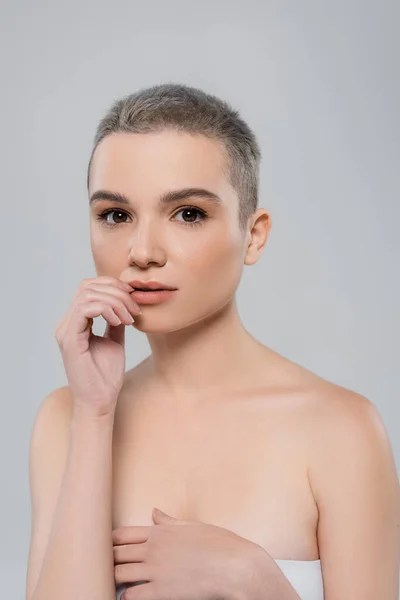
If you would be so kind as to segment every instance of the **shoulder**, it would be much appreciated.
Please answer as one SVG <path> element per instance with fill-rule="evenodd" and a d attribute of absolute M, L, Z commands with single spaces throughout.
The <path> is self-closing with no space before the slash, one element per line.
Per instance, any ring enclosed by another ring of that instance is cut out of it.
<path fill-rule="evenodd" d="M 399 488 L 392 446 L 382 416 L 373 402 L 361 394 L 331 382 L 301 367 L 291 365 L 291 371 L 296 375 L 291 378 L 296 382 L 288 405 L 291 415 L 295 406 L 296 426 L 304 446 L 310 486 L 317 506 L 320 511 L 329 503 L 338 499 L 343 492 L 343 486 L 361 489 L 363 485 L 378 486 L 378 478 L 386 477 L 385 484 L 380 489 L 388 494 L 388 503 L 395 503 Z"/>
<path fill-rule="evenodd" d="M 32 430 L 32 438 L 38 437 L 38 433 L 43 433 L 44 429 L 48 429 L 53 430 L 55 424 L 69 426 L 73 412 L 73 398 L 69 386 L 63 386 L 53 390 L 46 395 L 39 405 L 36 413 Z"/>
<path fill-rule="evenodd" d="M 399 486 L 392 446 L 382 416 L 373 402 L 361 394 L 334 384 L 321 380 L 311 395 L 311 400 L 307 406 L 306 432 L 310 485 L 321 516 L 324 511 L 330 512 L 334 502 L 339 504 L 345 490 L 350 505 L 350 495 L 371 494 L 380 495 L 380 499 L 376 498 L 377 502 L 387 503 L 392 515 L 399 498 Z"/>
<path fill-rule="evenodd" d="M 300 422 L 310 446 L 311 456 L 320 454 L 323 449 L 343 451 L 344 447 L 350 450 L 353 445 L 358 445 L 369 438 L 388 446 L 389 441 L 382 417 L 373 402 L 361 394 L 332 382 L 295 363 L 288 361 L 285 365 L 284 379 L 292 383 L 291 392 L 288 397 L 294 399 L 299 409 Z"/>
<path fill-rule="evenodd" d="M 306 430 L 308 473 L 309 483 L 318 511 L 318 544 L 324 575 L 324 585 L 327 596 L 346 598 L 360 597 L 367 598 L 392 597 L 397 584 L 400 553 L 400 487 L 393 453 L 387 430 L 376 406 L 365 396 L 333 384 L 319 384 L 310 396 L 311 400 L 307 406 Z"/>
<path fill-rule="evenodd" d="M 46 395 L 39 405 L 34 420 L 31 430 L 29 447 L 30 465 L 31 472 L 36 470 L 43 462 L 50 461 L 55 462 L 56 458 L 62 460 L 65 458 L 69 442 L 70 430 L 71 423 L 73 416 L 73 398 L 69 386 L 63 386 L 53 390 Z"/>
<path fill-rule="evenodd" d="M 69 443 L 70 428 L 73 412 L 72 395 L 68 386 L 63 386 L 52 391 L 43 399 L 38 408 L 31 431 L 29 450 L 29 466 L 32 507 L 35 518 L 38 514 L 42 514 L 42 509 L 54 500 L 51 491 L 53 482 L 60 482 L 63 468 L 66 460 Z M 45 494 L 43 490 L 48 490 Z"/>
<path fill-rule="evenodd" d="M 53 425 L 57 422 L 60 426 L 64 425 L 69 428 L 73 415 L 74 403 L 72 391 L 69 385 L 65 385 L 54 389 L 46 395 L 39 405 L 35 416 L 33 430 Z M 125 399 L 131 397 L 133 392 L 139 388 L 144 376 L 147 364 L 146 359 L 125 373 L 123 383 L 118 401 L 119 406 L 123 404 Z"/>
<path fill-rule="evenodd" d="M 364 396 L 356 392 L 323 380 L 316 384 L 310 395 L 310 400 L 307 405 L 310 428 L 308 432 L 311 446 L 319 455 L 321 451 L 328 456 L 330 452 L 343 453 L 356 450 L 366 450 L 365 444 L 382 444 L 388 450 L 390 446 L 388 435 L 382 417 L 374 403 Z"/>

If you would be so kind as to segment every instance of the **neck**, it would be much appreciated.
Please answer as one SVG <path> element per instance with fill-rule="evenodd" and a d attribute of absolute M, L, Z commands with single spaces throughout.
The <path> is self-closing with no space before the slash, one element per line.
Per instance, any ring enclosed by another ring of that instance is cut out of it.
<path fill-rule="evenodd" d="M 216 313 L 183 329 L 165 334 L 147 334 L 152 353 L 149 359 L 152 378 L 174 396 L 197 397 L 203 394 L 235 387 L 243 377 L 249 378 L 257 366 L 263 346 L 248 333 L 241 322 L 237 309 L 235 297 L 229 303 Z"/>

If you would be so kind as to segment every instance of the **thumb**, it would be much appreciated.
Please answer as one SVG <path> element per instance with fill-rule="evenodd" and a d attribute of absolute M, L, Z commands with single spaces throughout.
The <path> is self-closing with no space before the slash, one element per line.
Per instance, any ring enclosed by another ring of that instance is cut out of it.
<path fill-rule="evenodd" d="M 116 326 L 111 325 L 106 321 L 106 326 L 103 338 L 109 339 L 115 342 L 121 344 L 119 345 L 124 346 L 125 342 L 125 325 L 121 324 Z"/>

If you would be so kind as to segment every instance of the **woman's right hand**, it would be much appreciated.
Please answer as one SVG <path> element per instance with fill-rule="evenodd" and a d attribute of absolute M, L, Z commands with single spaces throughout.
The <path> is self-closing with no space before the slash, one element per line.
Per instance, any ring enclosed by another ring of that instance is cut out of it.
<path fill-rule="evenodd" d="M 96 278 L 86 279 L 81 282 L 70 307 L 65 315 L 57 324 L 54 333 L 61 352 L 69 384 L 74 400 L 74 408 L 82 408 L 96 416 L 100 416 L 113 413 L 123 384 L 125 372 L 125 326 L 133 323 L 132 314 L 135 318 L 142 311 L 130 294 L 133 290 L 132 286 L 114 277 L 108 276 L 100 276 Z M 103 337 L 92 334 L 93 318 L 101 316 L 106 320 L 106 329 Z"/>

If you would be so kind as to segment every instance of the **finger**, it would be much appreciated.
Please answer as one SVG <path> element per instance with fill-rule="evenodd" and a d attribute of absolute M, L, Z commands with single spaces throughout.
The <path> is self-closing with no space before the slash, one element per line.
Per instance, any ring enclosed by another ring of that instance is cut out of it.
<path fill-rule="evenodd" d="M 76 342 L 85 331 L 92 328 L 94 318 L 101 316 L 111 325 L 116 326 L 121 324 L 121 320 L 113 310 L 111 306 L 102 302 L 86 302 L 83 300 L 75 303 L 71 308 L 61 328 L 57 332 L 56 337 L 60 347 L 63 352 L 73 343 L 71 347 L 75 347 Z"/>
<path fill-rule="evenodd" d="M 96 284 L 112 285 L 126 291 L 131 292 L 134 288 L 127 283 L 115 277 L 109 276 L 99 276 L 95 278 L 86 278 L 81 281 L 79 285 L 76 293 L 79 294 L 82 290 L 91 285 Z"/>
<path fill-rule="evenodd" d="M 147 541 L 152 530 L 152 526 L 123 526 L 112 531 L 112 537 L 113 545 L 120 545 L 136 543 L 142 543 Z"/>
<path fill-rule="evenodd" d="M 109 285 L 105 284 L 99 284 L 96 282 L 90 285 L 85 289 L 91 289 L 114 295 L 118 298 L 124 303 L 128 310 L 134 314 L 138 313 L 141 309 L 137 302 L 135 301 L 133 297 L 129 292 L 133 291 L 133 287 L 130 287 L 129 291 L 116 286 Z"/>
<path fill-rule="evenodd" d="M 76 305 L 72 313 L 70 329 L 74 331 L 75 335 L 78 335 L 87 329 L 90 323 L 93 323 L 93 319 L 101 315 L 106 321 L 108 323 L 114 326 L 120 325 L 122 320 L 116 310 L 107 303 L 100 301 L 84 301 Z"/>
<path fill-rule="evenodd" d="M 139 544 L 133 544 L 121 545 L 113 546 L 113 550 L 114 564 L 134 563 L 139 562 L 146 562 L 147 552 L 148 549 L 143 542 Z"/>
<path fill-rule="evenodd" d="M 125 348 L 125 324 L 116 325 L 112 324 L 107 321 L 105 331 L 103 337 L 107 339 L 111 340 L 119 344 Z"/>
<path fill-rule="evenodd" d="M 133 584 L 133 586 L 128 586 L 125 592 L 121 595 L 121 600 L 160 600 L 160 598 L 167 598 L 165 590 L 165 586 L 161 587 L 154 580 L 149 582 L 139 582 L 143 584 L 141 585 Z M 168 596 L 169 599 L 172 596 Z"/>
<path fill-rule="evenodd" d="M 130 583 L 147 582 L 152 580 L 151 572 L 151 568 L 147 565 L 143 563 L 128 563 L 126 564 L 116 565 L 114 569 L 114 576 L 115 584 L 118 585 L 130 582 Z"/>
<path fill-rule="evenodd" d="M 117 315 L 122 323 L 126 325 L 132 325 L 134 317 L 126 305 L 126 303 L 114 294 L 96 290 L 95 290 L 90 287 L 83 292 L 79 301 L 88 303 L 96 301 L 99 301 L 109 305 Z M 135 308 L 136 314 L 138 312 Z"/>
<path fill-rule="evenodd" d="M 75 309 L 77 304 L 81 304 L 82 296 L 85 290 L 93 286 L 97 286 L 101 289 L 111 289 L 116 293 L 120 295 L 120 300 L 126 299 L 130 307 L 138 307 L 131 311 L 138 314 L 141 311 L 139 306 L 130 295 L 133 289 L 133 287 L 117 278 L 109 276 L 100 276 L 96 278 L 86 278 L 81 281 L 74 295 L 73 301 L 68 311 L 58 322 L 54 331 L 55 336 L 60 345 L 65 337 L 66 332 L 70 330 L 71 320 L 76 318 Z M 110 326 L 115 326 L 120 324 L 117 316 L 112 309 L 107 309 L 106 314 L 102 314 L 103 318 L 108 322 Z M 93 318 L 101 315 L 100 311 L 98 314 L 88 315 L 88 320 L 80 322 L 80 331 L 85 330 L 88 326 L 92 327 Z M 121 335 L 117 338 L 121 341 Z"/>

